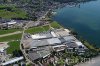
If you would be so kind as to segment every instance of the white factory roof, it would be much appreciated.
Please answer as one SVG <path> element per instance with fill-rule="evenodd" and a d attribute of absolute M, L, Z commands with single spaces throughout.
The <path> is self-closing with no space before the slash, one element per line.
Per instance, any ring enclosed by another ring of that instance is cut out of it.
<path fill-rule="evenodd" d="M 0 48 L 0 52 L 4 52 L 4 49 L 2 48 Z"/>
<path fill-rule="evenodd" d="M 37 34 L 31 35 L 32 39 L 39 39 L 46 38 L 50 38 L 54 36 L 49 32 L 41 32 L 43 33 L 39 33 Z"/>
<path fill-rule="evenodd" d="M 57 37 L 55 33 L 52 31 L 51 33 L 53 37 Z"/>
<path fill-rule="evenodd" d="M 84 46 L 81 42 L 77 41 L 78 42 L 74 42 L 79 46 Z"/>
<path fill-rule="evenodd" d="M 57 29 L 59 30 L 54 30 L 54 32 L 58 38 L 60 36 L 65 36 L 70 35 L 69 32 L 71 32 L 67 29 Z"/>
<path fill-rule="evenodd" d="M 65 46 L 67 45 L 56 45 L 58 46 L 53 46 L 53 48 Z"/>
<path fill-rule="evenodd" d="M 70 30 L 66 29 L 63 29 L 67 32 L 70 33 Z"/>
<path fill-rule="evenodd" d="M 8 22 L 9 25 L 14 24 L 16 24 L 16 21 L 12 20 L 11 22 Z"/>
<path fill-rule="evenodd" d="M 34 34 L 36 35 L 31 35 L 32 39 L 37 39 L 46 38 L 46 36 L 42 35 L 41 36 L 38 34 Z"/>
<path fill-rule="evenodd" d="M 2 65 L 6 65 L 11 64 L 18 61 L 23 60 L 23 57 L 17 57 L 13 59 L 11 59 L 11 60 L 4 63 L 2 63 Z"/>

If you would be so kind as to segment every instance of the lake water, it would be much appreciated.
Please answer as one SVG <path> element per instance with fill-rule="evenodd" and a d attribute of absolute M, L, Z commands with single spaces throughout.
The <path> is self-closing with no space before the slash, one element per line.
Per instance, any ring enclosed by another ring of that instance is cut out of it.
<path fill-rule="evenodd" d="M 57 9 L 57 14 L 53 16 L 53 20 L 57 21 L 59 23 L 65 27 L 69 27 L 72 28 L 77 32 L 79 32 L 77 33 L 85 39 L 89 41 L 87 42 L 93 43 L 91 44 L 96 44 L 99 48 L 100 46 L 100 0 L 96 0 L 98 1 L 91 1 L 82 3 L 78 3 L 75 7 L 74 5 L 72 6 L 67 6 L 63 8 Z"/>

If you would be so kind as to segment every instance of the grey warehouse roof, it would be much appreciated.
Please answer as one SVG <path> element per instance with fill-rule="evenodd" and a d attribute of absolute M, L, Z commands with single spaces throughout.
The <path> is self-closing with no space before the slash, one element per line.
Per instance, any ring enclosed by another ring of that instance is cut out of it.
<path fill-rule="evenodd" d="M 75 41 L 76 40 L 75 37 L 71 36 L 67 36 L 63 38 L 67 41 Z"/>
<path fill-rule="evenodd" d="M 33 40 L 30 44 L 31 49 L 33 47 L 43 46 L 48 45 L 48 44 L 47 40 Z"/>
<path fill-rule="evenodd" d="M 32 60 L 35 60 L 40 58 L 44 58 L 50 54 L 50 50 L 49 52 L 48 48 L 44 47 L 44 49 L 39 50 L 35 51 L 31 51 L 28 53 L 28 57 Z"/>
<path fill-rule="evenodd" d="M 33 40 L 30 44 L 31 49 L 33 47 L 44 46 L 56 44 L 61 44 L 61 41 L 57 38 L 49 38 L 49 39 L 37 40 Z"/>
<path fill-rule="evenodd" d="M 58 44 L 56 43 L 60 44 L 62 42 L 57 38 L 50 38 L 52 39 L 47 39 L 48 43 L 51 44 Z"/>

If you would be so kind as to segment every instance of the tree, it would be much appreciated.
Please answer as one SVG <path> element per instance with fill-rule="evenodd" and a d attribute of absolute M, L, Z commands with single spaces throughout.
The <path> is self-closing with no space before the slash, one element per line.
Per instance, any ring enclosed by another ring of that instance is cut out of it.
<path fill-rule="evenodd" d="M 22 50 L 14 50 L 13 53 L 14 58 L 15 57 L 19 57 L 23 55 L 21 51 Z"/>

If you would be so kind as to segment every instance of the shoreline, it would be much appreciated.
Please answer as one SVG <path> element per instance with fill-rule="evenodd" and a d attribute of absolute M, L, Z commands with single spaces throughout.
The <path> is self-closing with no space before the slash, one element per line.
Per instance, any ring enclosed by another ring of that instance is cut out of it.
<path fill-rule="evenodd" d="M 93 57 L 88 61 L 83 62 L 79 63 L 78 63 L 72 66 L 100 66 L 100 55 L 96 55 L 98 56 Z M 59 24 L 64 28 L 66 28 L 70 30 L 71 32 L 75 32 L 76 35 L 77 33 L 77 39 L 81 41 L 83 43 L 82 41 L 85 41 L 86 43 L 84 45 L 88 47 L 88 49 L 92 50 L 92 49 L 96 51 L 99 50 L 100 51 L 99 49 L 95 49 L 97 48 L 90 44 L 92 43 L 89 42 L 78 34 L 74 29 L 75 28 L 67 27 L 66 27 L 57 21 L 53 19 L 53 21 L 55 21 Z M 86 44 L 87 42 L 89 44 Z M 80 37 L 81 37 L 81 38 L 80 39 Z M 91 49 L 91 47 L 92 47 L 92 48 Z M 99 65 L 96 65 L 97 64 Z"/>

